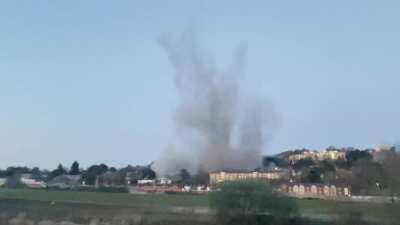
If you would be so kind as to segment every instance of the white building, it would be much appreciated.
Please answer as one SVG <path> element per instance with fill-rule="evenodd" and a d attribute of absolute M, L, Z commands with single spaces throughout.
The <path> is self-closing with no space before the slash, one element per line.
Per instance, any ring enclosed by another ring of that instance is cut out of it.
<path fill-rule="evenodd" d="M 156 183 L 155 180 L 151 179 L 141 179 L 143 180 L 138 180 L 137 183 L 139 185 L 152 185 Z"/>
<path fill-rule="evenodd" d="M 7 183 L 7 178 L 0 178 L 0 187 L 4 185 L 5 185 L 6 181 Z"/>
<path fill-rule="evenodd" d="M 168 178 L 163 177 L 158 179 L 157 180 L 157 184 L 162 185 L 168 185 L 172 184 L 172 180 Z"/>
<path fill-rule="evenodd" d="M 294 162 L 302 159 L 306 159 L 308 158 L 316 161 L 331 160 L 345 159 L 346 157 L 346 152 L 342 151 L 332 150 L 334 151 L 305 151 L 301 153 L 295 154 L 293 154 L 288 157 L 289 161 L 293 161 Z"/>
<path fill-rule="evenodd" d="M 20 179 L 21 183 L 22 183 L 31 188 L 45 188 L 47 187 L 46 183 L 45 183 L 42 181 L 37 181 L 33 179 L 29 178 L 21 177 Z"/>

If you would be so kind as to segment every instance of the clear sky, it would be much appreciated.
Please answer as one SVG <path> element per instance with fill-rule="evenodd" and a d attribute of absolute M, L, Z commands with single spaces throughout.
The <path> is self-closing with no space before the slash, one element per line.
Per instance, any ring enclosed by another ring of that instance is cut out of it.
<path fill-rule="evenodd" d="M 176 92 L 171 78 L 173 71 L 166 55 L 156 41 L 163 31 L 178 34 L 188 26 L 194 26 L 198 32 L 201 44 L 223 66 L 229 62 L 233 49 L 240 43 L 247 43 L 246 89 L 256 89 L 270 100 L 279 116 L 279 127 L 274 133 L 274 138 L 265 148 L 264 153 L 274 153 L 289 149 L 302 147 L 321 149 L 331 145 L 339 146 L 372 147 L 379 143 L 392 143 L 400 140 L 400 42 L 400 1 L 394 1 L 212 1 L 33 1 L 10 1 L 0 2 L 0 167 L 15 165 L 37 166 L 51 168 L 60 162 L 69 165 L 77 158 L 84 166 L 102 162 L 115 166 L 130 164 L 145 164 L 155 159 L 167 146 L 176 142 L 176 132 L 172 118 L 177 102 Z"/>

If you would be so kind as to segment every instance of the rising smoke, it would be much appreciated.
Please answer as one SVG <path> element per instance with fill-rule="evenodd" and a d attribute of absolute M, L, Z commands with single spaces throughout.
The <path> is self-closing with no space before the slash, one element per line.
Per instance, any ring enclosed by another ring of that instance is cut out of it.
<path fill-rule="evenodd" d="M 261 151 L 265 143 L 266 134 L 270 134 L 271 125 L 273 121 L 271 110 L 264 101 L 250 99 L 243 103 L 240 86 L 244 68 L 245 48 L 241 47 L 233 55 L 234 59 L 232 65 L 225 71 L 219 71 L 215 64 L 210 57 L 206 57 L 196 43 L 195 36 L 192 31 L 185 31 L 178 39 L 168 35 L 162 35 L 159 42 L 162 47 L 166 52 L 175 71 L 174 82 L 179 98 L 179 104 L 175 114 L 175 119 L 178 130 L 182 131 L 184 139 L 196 140 L 192 146 L 189 155 L 195 159 L 195 163 L 191 163 L 191 168 L 185 168 L 193 171 L 200 166 L 208 171 L 219 170 L 252 170 L 261 164 Z M 188 156 L 184 153 L 180 154 L 163 154 L 168 157 L 162 157 L 154 163 L 154 168 L 158 174 L 169 174 L 183 161 L 187 162 Z"/>

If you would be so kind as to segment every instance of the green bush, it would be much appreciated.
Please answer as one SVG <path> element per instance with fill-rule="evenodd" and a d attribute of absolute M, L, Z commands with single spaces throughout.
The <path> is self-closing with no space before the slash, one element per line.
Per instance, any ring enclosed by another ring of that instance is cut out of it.
<path fill-rule="evenodd" d="M 216 191 L 211 194 L 210 204 L 215 209 L 218 221 L 222 224 L 227 225 L 233 225 L 284 224 L 290 224 L 291 218 L 297 215 L 297 206 L 293 199 L 280 194 L 271 188 L 267 183 L 260 181 L 236 181 L 234 182 L 226 182 L 219 186 Z"/>

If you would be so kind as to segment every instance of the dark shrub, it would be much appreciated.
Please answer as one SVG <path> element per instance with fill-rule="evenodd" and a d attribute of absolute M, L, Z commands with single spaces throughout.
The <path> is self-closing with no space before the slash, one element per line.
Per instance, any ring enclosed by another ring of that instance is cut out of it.
<path fill-rule="evenodd" d="M 295 203 L 292 199 L 282 195 L 273 190 L 267 183 L 259 181 L 254 181 L 236 182 L 225 182 L 217 189 L 220 191 L 213 192 L 211 195 L 211 206 L 216 210 L 217 218 L 221 224 L 230 225 L 235 225 L 288 224 L 291 217 L 297 214 L 297 207 Z"/>

